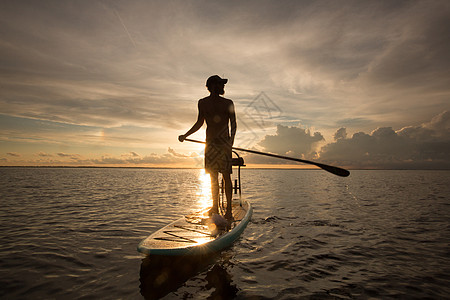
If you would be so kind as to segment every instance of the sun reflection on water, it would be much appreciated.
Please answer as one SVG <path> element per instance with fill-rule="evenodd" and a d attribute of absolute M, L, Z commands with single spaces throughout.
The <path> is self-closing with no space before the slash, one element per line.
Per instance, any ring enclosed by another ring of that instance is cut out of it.
<path fill-rule="evenodd" d="M 198 204 L 201 209 L 205 209 L 212 206 L 211 186 L 210 175 L 204 171 L 206 170 L 204 169 L 200 169 L 199 176 L 199 181 L 200 183 L 199 188 L 197 192 Z"/>

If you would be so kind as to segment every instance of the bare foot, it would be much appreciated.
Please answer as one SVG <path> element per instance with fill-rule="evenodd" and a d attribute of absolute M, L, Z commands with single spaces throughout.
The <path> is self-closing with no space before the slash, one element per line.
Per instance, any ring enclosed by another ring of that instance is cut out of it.
<path fill-rule="evenodd" d="M 231 210 L 227 210 L 227 211 L 224 217 L 226 218 L 224 219 L 231 220 L 233 219 L 233 216 Z"/>
<path fill-rule="evenodd" d="M 218 209 L 218 207 L 213 207 L 208 211 L 208 215 L 211 216 L 214 214 L 219 214 Z"/>

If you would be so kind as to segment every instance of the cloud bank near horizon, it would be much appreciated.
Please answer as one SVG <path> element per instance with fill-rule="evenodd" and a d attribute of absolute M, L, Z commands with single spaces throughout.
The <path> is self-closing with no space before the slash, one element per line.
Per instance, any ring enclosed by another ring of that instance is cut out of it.
<path fill-rule="evenodd" d="M 256 150 L 305 159 L 314 160 L 333 165 L 354 169 L 450 169 L 450 111 L 444 111 L 428 122 L 414 126 L 408 126 L 396 131 L 391 127 L 381 127 L 374 130 L 370 133 L 358 132 L 347 138 L 346 128 L 341 128 L 336 131 L 335 140 L 320 147 L 318 143 L 323 141 L 323 137 L 320 132 L 311 133 L 309 129 L 302 127 L 278 125 L 276 135 L 267 135 L 257 144 L 261 147 Z M 181 153 L 169 147 L 167 153 L 144 155 L 134 152 L 125 153 L 119 156 L 106 155 L 96 158 L 86 158 L 82 155 L 71 153 L 36 153 L 33 155 L 40 158 L 28 162 L 36 162 L 41 165 L 107 166 L 162 167 L 190 167 L 201 168 L 203 164 L 202 152 Z M 252 154 L 241 153 L 248 165 L 256 167 L 260 165 L 289 165 L 293 162 Z M 7 157 L 2 158 L 2 162 L 15 162 L 21 165 L 26 165 L 27 161 L 18 153 L 7 153 Z"/>
<path fill-rule="evenodd" d="M 402 128 L 401 130 L 395 131 L 390 127 L 384 127 L 378 128 L 369 134 L 362 132 L 355 133 L 351 138 L 346 138 L 345 129 L 341 129 L 335 134 L 336 139 L 335 142 L 325 145 L 320 152 L 320 159 L 331 164 L 336 163 L 350 167 L 384 169 L 388 168 L 415 169 L 450 169 L 450 111 L 445 111 L 436 116 L 429 122 L 416 126 L 410 126 Z"/>

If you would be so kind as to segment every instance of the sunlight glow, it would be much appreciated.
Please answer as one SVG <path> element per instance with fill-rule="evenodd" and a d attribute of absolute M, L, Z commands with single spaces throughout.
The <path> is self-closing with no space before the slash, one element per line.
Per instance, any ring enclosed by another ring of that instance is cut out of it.
<path fill-rule="evenodd" d="M 210 177 L 208 173 L 205 172 L 205 169 L 200 169 L 199 172 L 199 179 L 200 183 L 199 188 L 197 192 L 198 204 L 202 210 L 212 206 L 211 185 Z"/>

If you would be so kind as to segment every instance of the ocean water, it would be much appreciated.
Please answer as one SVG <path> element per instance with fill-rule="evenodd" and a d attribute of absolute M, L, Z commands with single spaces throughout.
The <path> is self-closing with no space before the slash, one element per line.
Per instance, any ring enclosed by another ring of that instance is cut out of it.
<path fill-rule="evenodd" d="M 154 299 L 160 297 L 164 299 L 375 299 L 397 298 L 406 299 L 441 299 L 450 297 L 450 171 L 352 171 L 349 178 L 341 178 L 320 170 L 242 170 L 243 195 L 254 207 L 253 219 L 241 237 L 231 248 L 210 257 L 172 259 L 143 256 L 136 251 L 137 244 L 151 233 L 183 215 L 203 207 L 208 203 L 208 180 L 201 170 L 66 168 L 0 168 L 0 299 Z"/>

